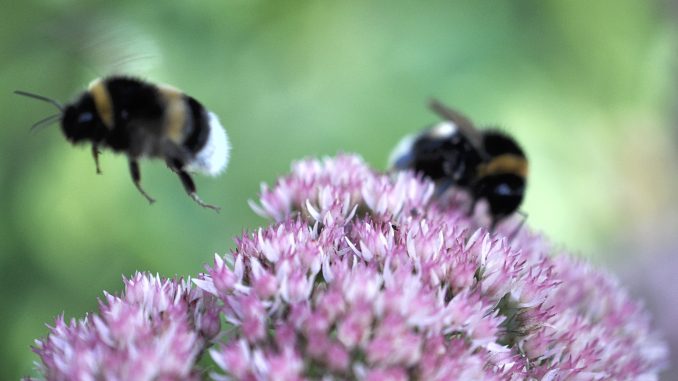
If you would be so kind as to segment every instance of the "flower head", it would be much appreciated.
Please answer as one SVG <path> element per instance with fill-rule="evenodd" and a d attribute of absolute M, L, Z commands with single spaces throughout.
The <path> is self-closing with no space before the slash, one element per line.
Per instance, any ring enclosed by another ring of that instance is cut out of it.
<path fill-rule="evenodd" d="M 237 265 L 219 277 L 213 276 L 223 260 L 218 258 L 199 282 L 204 290 L 215 292 L 226 308 L 226 316 L 237 325 L 232 339 L 210 351 L 224 373 L 240 379 L 221 358 L 238 356 L 239 369 L 247 369 L 248 375 L 264 379 L 275 374 L 287 374 L 279 379 L 313 378 L 382 380 L 412 379 L 440 380 L 457 379 L 634 379 L 655 375 L 665 357 L 665 348 L 650 328 L 646 314 L 611 277 L 563 253 L 556 253 L 545 239 L 524 229 L 509 243 L 501 234 L 493 235 L 477 227 L 453 204 L 433 197 L 433 184 L 409 172 L 382 174 L 371 170 L 357 156 L 341 156 L 331 159 L 296 162 L 290 175 L 279 180 L 274 188 L 263 187 L 259 204 L 251 203 L 257 212 L 278 222 L 238 240 L 238 247 L 228 258 Z M 254 295 L 260 308 L 257 322 L 259 335 L 250 335 L 239 308 L 230 308 L 252 302 Z M 280 355 L 295 359 L 284 372 L 270 373 Z M 228 293 L 212 287 L 234 277 L 240 280 Z M 259 279 L 271 279 L 267 294 L 257 292 Z"/>
<path fill-rule="evenodd" d="M 84 319 L 66 322 L 62 316 L 58 317 L 47 338 L 37 341 L 35 351 L 42 360 L 41 371 L 48 380 L 125 380 L 200 379 L 200 373 L 194 366 L 198 355 L 205 347 L 207 343 L 219 330 L 218 307 L 212 297 L 192 286 L 190 281 L 165 279 L 147 274 L 138 273 L 128 279 L 124 279 L 125 289 L 121 296 L 106 294 L 100 304 L 99 314 L 87 315 Z"/>
<path fill-rule="evenodd" d="M 99 314 L 67 325 L 60 318 L 48 337 L 37 346 L 47 379 L 65 379 L 83 375 L 111 375 L 112 379 L 195 378 L 201 374 L 196 365 L 197 355 L 209 346 L 220 327 L 217 314 L 225 318 L 227 328 L 207 351 L 217 367 L 209 376 L 219 380 L 522 380 L 655 379 L 666 356 L 666 348 L 653 331 L 643 307 L 629 297 L 614 278 L 564 253 L 556 253 L 545 238 L 523 229 L 509 243 L 502 233 L 490 234 L 468 217 L 452 201 L 434 196 L 432 183 L 410 172 L 383 174 L 370 170 L 359 157 L 346 155 L 330 159 L 300 161 L 274 187 L 263 186 L 259 202 L 250 202 L 256 212 L 275 221 L 237 239 L 235 251 L 225 256 L 216 255 L 213 263 L 191 285 L 141 274 L 128 281 L 122 298 L 107 296 Z"/>

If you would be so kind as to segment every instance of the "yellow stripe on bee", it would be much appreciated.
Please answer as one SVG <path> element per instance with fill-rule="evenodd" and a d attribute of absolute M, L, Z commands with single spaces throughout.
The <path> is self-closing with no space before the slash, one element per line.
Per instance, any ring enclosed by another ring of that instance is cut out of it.
<path fill-rule="evenodd" d="M 182 92 L 176 88 L 166 85 L 159 85 L 158 88 L 160 96 L 164 99 L 166 105 L 164 118 L 165 134 L 169 139 L 175 143 L 179 144 L 183 143 L 188 111 L 186 101 Z"/>
<path fill-rule="evenodd" d="M 97 113 L 107 128 L 112 129 L 114 124 L 113 107 L 109 91 L 106 87 L 105 82 L 101 79 L 96 79 L 91 82 L 88 88 L 89 92 L 93 99 Z"/>
<path fill-rule="evenodd" d="M 512 154 L 504 154 L 495 157 L 486 164 L 481 164 L 478 169 L 478 176 L 481 177 L 498 174 L 513 174 L 518 175 L 524 178 L 527 177 L 528 171 L 528 164 L 525 158 Z"/>

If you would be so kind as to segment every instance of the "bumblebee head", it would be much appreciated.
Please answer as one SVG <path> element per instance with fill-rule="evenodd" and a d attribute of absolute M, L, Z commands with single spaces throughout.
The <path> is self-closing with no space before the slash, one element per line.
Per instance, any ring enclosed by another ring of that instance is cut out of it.
<path fill-rule="evenodd" d="M 517 210 L 522 202 L 524 196 L 525 186 L 525 178 L 515 174 L 502 173 L 504 174 L 489 175 L 479 179 L 472 187 L 472 191 L 474 198 L 487 200 L 491 214 L 495 222 L 511 214 Z"/>
<path fill-rule="evenodd" d="M 64 110 L 61 122 L 62 131 L 69 142 L 75 144 L 87 141 L 101 141 L 105 135 L 107 130 L 98 115 L 92 97 L 85 93 L 77 102 L 67 106 Z"/>

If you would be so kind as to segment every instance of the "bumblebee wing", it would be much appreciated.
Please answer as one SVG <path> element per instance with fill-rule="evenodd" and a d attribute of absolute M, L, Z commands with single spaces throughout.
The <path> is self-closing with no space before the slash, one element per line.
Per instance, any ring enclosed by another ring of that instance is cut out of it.
<path fill-rule="evenodd" d="M 456 126 L 463 135 L 467 137 L 476 148 L 481 149 L 482 145 L 481 133 L 469 119 L 459 112 L 443 104 L 439 101 L 433 98 L 429 103 L 429 107 L 442 118 L 451 122 Z"/>

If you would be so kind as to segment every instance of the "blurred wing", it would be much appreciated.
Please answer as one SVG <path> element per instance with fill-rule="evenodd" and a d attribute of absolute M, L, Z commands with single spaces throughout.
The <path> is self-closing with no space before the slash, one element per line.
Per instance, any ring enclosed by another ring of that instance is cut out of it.
<path fill-rule="evenodd" d="M 82 57 L 87 67 L 91 68 L 96 76 L 123 75 L 132 75 L 140 77 L 145 77 L 159 67 L 162 61 L 160 48 L 153 34 L 141 26 L 128 23 L 118 20 L 114 22 L 110 20 L 95 17 L 88 22 L 87 30 L 83 31 L 84 38 L 77 49 L 78 55 Z"/>
<path fill-rule="evenodd" d="M 451 122 L 456 126 L 463 135 L 467 137 L 476 148 L 480 149 L 482 146 L 481 141 L 482 141 L 480 132 L 468 118 L 459 112 L 446 106 L 436 99 L 432 99 L 429 103 L 429 107 L 442 118 Z"/>

